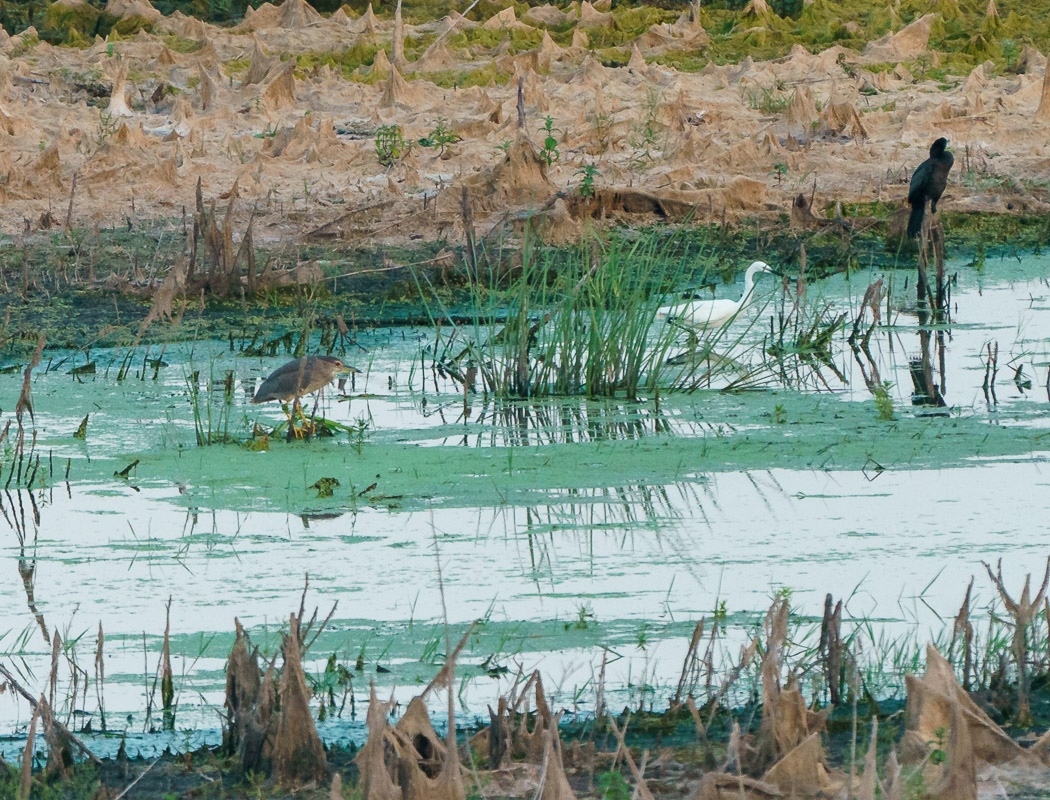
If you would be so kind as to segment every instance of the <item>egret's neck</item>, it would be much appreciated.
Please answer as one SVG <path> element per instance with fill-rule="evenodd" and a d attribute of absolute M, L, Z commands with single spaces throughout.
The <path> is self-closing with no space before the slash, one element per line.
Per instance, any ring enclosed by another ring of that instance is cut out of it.
<path fill-rule="evenodd" d="M 745 284 L 741 303 L 745 305 L 749 303 L 753 293 L 755 282 L 755 277 L 758 272 L 764 271 L 761 267 L 753 265 L 749 267 L 745 274 Z"/>

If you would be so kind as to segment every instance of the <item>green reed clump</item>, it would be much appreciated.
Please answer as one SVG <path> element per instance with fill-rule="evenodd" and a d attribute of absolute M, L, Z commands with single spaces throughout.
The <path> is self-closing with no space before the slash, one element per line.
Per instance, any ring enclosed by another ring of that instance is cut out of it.
<path fill-rule="evenodd" d="M 704 256 L 688 248 L 678 238 L 649 232 L 630 239 L 620 237 L 606 243 L 591 239 L 566 251 L 538 248 L 528 236 L 521 252 L 522 266 L 508 282 L 497 263 L 479 264 L 478 273 L 470 276 L 473 324 L 460 327 L 446 345 L 442 363 L 454 374 L 463 363 L 475 366 L 486 391 L 502 398 L 524 398 L 556 395 L 617 396 L 636 397 L 640 391 L 658 388 L 670 372 L 679 380 L 678 368 L 670 369 L 667 362 L 681 332 L 671 326 L 654 322 L 666 292 L 680 286 L 697 271 L 704 272 Z M 492 291 L 503 282 L 506 291 Z"/>
<path fill-rule="evenodd" d="M 200 447 L 222 444 L 234 443 L 238 440 L 230 434 L 230 421 L 233 408 L 234 372 L 229 370 L 220 380 L 211 374 L 203 397 L 199 381 L 199 372 L 194 371 L 186 379 L 189 401 L 192 409 L 196 444 Z M 216 401 L 216 394 L 221 394 L 221 399 Z"/>

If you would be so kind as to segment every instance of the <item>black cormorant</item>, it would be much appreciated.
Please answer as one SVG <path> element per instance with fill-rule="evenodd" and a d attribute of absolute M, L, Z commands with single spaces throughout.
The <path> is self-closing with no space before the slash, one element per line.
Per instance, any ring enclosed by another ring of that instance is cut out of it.
<path fill-rule="evenodd" d="M 917 167 L 912 177 L 908 197 L 911 208 L 908 224 L 907 235 L 911 238 L 920 236 L 925 212 L 926 200 L 930 201 L 931 213 L 936 213 L 936 204 L 946 189 L 948 175 L 954 163 L 953 154 L 947 150 L 948 140 L 942 137 L 937 139 L 930 148 L 930 157 Z"/>

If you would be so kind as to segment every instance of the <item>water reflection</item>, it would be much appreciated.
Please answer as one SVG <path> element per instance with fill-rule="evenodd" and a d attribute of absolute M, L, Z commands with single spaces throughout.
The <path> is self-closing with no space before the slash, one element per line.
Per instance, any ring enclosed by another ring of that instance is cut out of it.
<path fill-rule="evenodd" d="M 917 332 L 919 343 L 919 357 L 909 359 L 909 370 L 913 387 L 911 402 L 913 406 L 928 407 L 946 407 L 945 395 L 947 391 L 945 363 L 945 330 L 937 330 L 933 338 L 937 359 L 936 380 L 931 353 L 931 331 L 921 327 Z"/>
<path fill-rule="evenodd" d="M 0 498 L 0 513 L 16 537 L 18 544 L 17 570 L 26 596 L 28 607 L 39 628 L 46 643 L 51 645 L 51 637 L 43 616 L 37 606 L 35 590 L 35 580 L 37 565 L 37 533 L 40 522 L 40 509 L 36 498 L 31 490 L 16 489 L 12 491 L 5 490 Z M 27 502 L 30 508 L 29 522 L 32 528 L 31 535 L 27 525 L 26 508 Z M 27 557 L 27 545 L 31 553 Z"/>

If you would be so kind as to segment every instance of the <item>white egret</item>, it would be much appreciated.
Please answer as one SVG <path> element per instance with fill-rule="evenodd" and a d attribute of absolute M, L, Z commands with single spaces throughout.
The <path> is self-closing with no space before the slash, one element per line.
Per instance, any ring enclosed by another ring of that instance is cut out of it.
<path fill-rule="evenodd" d="M 718 327 L 737 316 L 751 301 L 754 289 L 754 283 L 756 275 L 763 272 L 774 272 L 766 262 L 756 261 L 750 265 L 745 274 L 744 289 L 739 302 L 728 299 L 694 300 L 683 304 L 661 307 L 657 312 L 657 319 L 672 321 L 689 328 L 702 329 Z"/>

